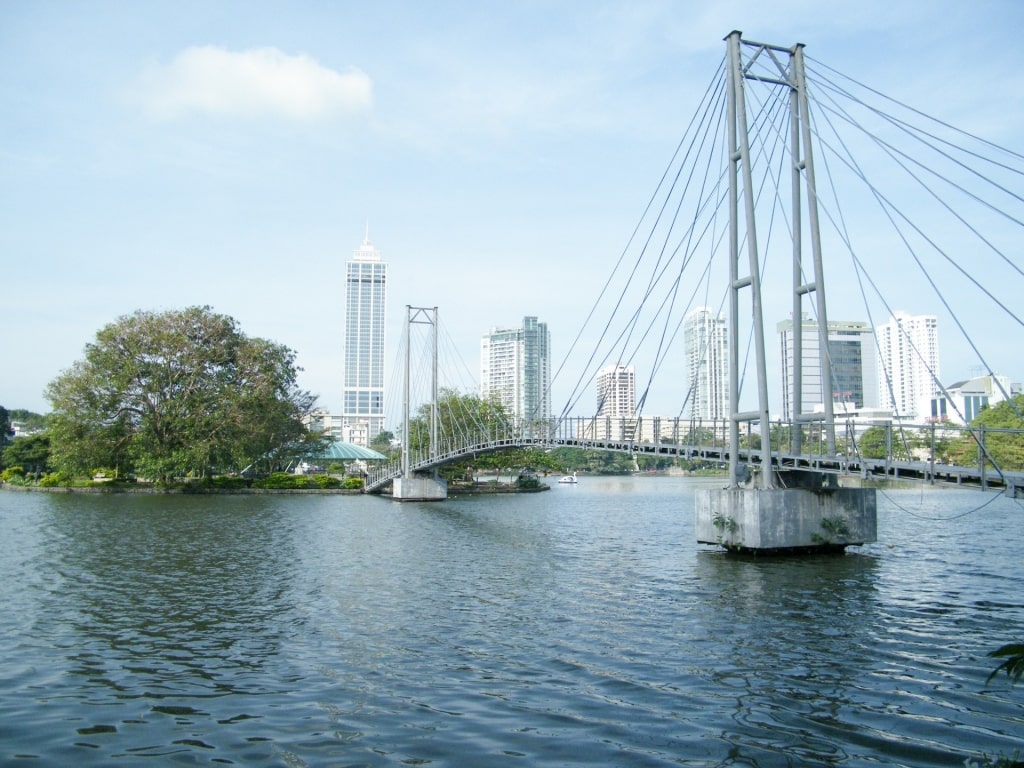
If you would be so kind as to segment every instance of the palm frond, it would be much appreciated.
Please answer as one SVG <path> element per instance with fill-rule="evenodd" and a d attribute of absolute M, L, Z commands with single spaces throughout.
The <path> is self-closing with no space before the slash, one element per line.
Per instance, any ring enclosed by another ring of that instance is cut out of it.
<path fill-rule="evenodd" d="M 990 682 L 999 672 L 1004 670 L 1014 683 L 1018 682 L 1024 674 L 1024 643 L 1012 643 L 1003 646 L 989 653 L 990 658 L 1006 658 L 989 676 L 986 683 Z"/>

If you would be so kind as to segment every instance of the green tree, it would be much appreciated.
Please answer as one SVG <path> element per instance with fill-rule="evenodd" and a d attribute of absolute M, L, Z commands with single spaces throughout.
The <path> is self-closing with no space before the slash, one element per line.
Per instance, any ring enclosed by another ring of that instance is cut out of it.
<path fill-rule="evenodd" d="M 712 446 L 716 443 L 714 430 L 702 426 L 701 428 L 690 428 L 681 441 L 685 445 Z"/>
<path fill-rule="evenodd" d="M 633 471 L 633 458 L 630 454 L 622 452 L 586 449 L 570 447 L 563 447 L 552 450 L 551 454 L 554 458 L 560 471 L 566 473 L 578 470 L 596 474 L 627 474 Z"/>
<path fill-rule="evenodd" d="M 9 417 L 12 422 L 21 422 L 24 426 L 27 432 L 41 431 L 47 427 L 47 417 L 43 415 L 24 409 L 9 409 Z"/>
<path fill-rule="evenodd" d="M 442 389 L 438 395 L 437 422 L 437 452 L 443 454 L 452 448 L 474 443 L 482 444 L 507 435 L 509 419 L 502 405 L 495 400 L 485 400 L 475 395 L 462 393 L 452 389 Z M 494 470 L 500 473 L 508 472 L 513 478 L 524 468 L 550 469 L 551 460 L 541 451 L 523 448 L 511 448 L 472 455 L 458 461 L 450 462 L 439 469 L 439 474 L 449 480 L 463 480 L 472 476 L 475 470 Z M 410 421 L 409 436 L 409 449 L 414 455 L 427 452 L 430 446 L 430 406 L 424 404 Z"/>
<path fill-rule="evenodd" d="M 214 313 L 208 306 L 154 313 L 140 310 L 101 329 L 85 350 L 85 357 L 52 381 L 45 392 L 54 406 L 49 421 L 53 464 L 59 469 L 76 474 L 89 473 L 94 467 L 110 467 L 161 480 L 237 468 L 290 449 L 307 434 L 300 418 L 313 408 L 315 397 L 297 388 L 295 353 L 284 345 L 245 336 L 231 317 Z"/>
<path fill-rule="evenodd" d="M 442 454 L 451 448 L 472 443 L 482 443 L 504 435 L 509 420 L 502 405 L 496 401 L 483 399 L 475 395 L 460 393 L 452 389 L 442 389 L 438 394 L 437 423 L 437 452 Z M 409 434 L 409 450 L 415 454 L 428 451 L 430 447 L 430 404 L 424 404 L 419 409 L 416 416 L 410 419 Z"/>
<path fill-rule="evenodd" d="M 0 461 L 0 468 L 5 468 L 11 466 L 22 466 L 28 472 L 47 472 L 49 468 L 50 446 L 50 439 L 48 433 L 39 433 L 17 438 L 2 451 L 2 461 Z"/>
<path fill-rule="evenodd" d="M 387 430 L 383 430 L 375 437 L 371 441 L 369 447 L 374 450 L 385 455 L 390 455 L 393 451 L 392 444 L 395 438 L 393 433 Z"/>
<path fill-rule="evenodd" d="M 1011 401 L 1003 401 L 991 407 L 984 408 L 971 424 L 979 438 L 983 440 L 990 466 L 993 461 L 1003 470 L 1018 471 L 1024 469 L 1024 421 L 1020 416 L 1024 411 L 1024 395 L 1018 395 Z M 963 463 L 972 463 L 971 459 L 964 455 Z M 974 442 L 973 438 L 968 438 L 969 442 Z"/>
<path fill-rule="evenodd" d="M 897 426 L 886 425 L 869 427 L 856 441 L 856 450 L 859 455 L 865 458 L 874 458 L 885 459 L 890 451 L 892 458 L 899 460 L 908 460 L 911 456 L 914 449 L 923 445 L 923 438 L 918 434 L 909 432 Z"/>
<path fill-rule="evenodd" d="M 13 438 L 14 434 L 9 413 L 6 408 L 0 405 L 0 448 L 10 443 Z"/>
<path fill-rule="evenodd" d="M 857 446 L 859 454 L 863 457 L 868 458 L 886 458 L 888 451 L 888 431 L 887 427 L 873 426 L 866 430 L 857 441 Z"/>

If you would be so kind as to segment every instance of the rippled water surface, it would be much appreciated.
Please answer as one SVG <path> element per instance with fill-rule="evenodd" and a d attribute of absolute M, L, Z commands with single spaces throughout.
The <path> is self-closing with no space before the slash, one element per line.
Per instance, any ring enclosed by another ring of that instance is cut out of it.
<path fill-rule="evenodd" d="M 955 766 L 1024 749 L 1024 685 L 1012 688 L 1003 677 L 986 687 L 994 647 L 1024 638 L 1023 502 L 957 491 L 898 491 L 879 496 L 879 542 L 836 557 L 737 559 L 694 543 L 693 481 L 680 478 L 590 478 L 532 495 L 460 498 L 427 505 L 353 496 L 139 497 L 0 493 L 0 765 L 40 766 L 137 764 L 281 766 L 854 765 Z"/>

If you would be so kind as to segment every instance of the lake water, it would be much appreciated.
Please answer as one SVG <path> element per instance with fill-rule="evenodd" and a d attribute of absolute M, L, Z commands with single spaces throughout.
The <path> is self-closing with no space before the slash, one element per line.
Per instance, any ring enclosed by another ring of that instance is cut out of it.
<path fill-rule="evenodd" d="M 104 496 L 0 492 L 0 765 L 42 766 L 177 765 L 308 766 L 956 766 L 1024 749 L 1024 684 L 1013 688 L 1003 676 L 985 687 L 994 662 L 985 655 L 1003 643 L 1024 641 L 1023 501 L 959 491 L 903 490 L 879 495 L 879 543 L 834 556 L 797 559 L 739 559 L 694 543 L 693 491 L 702 481 L 679 478 L 583 478 L 579 484 L 530 495 L 466 497 L 426 505 L 359 496 Z"/>

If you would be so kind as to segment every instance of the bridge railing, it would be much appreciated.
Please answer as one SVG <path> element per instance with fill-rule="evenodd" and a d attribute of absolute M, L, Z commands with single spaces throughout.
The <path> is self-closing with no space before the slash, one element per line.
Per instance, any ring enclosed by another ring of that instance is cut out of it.
<path fill-rule="evenodd" d="M 910 473 L 922 479 L 939 477 L 969 479 L 984 487 L 1008 473 L 1018 478 L 1024 470 L 1024 429 L 967 427 L 941 422 L 910 424 L 895 422 L 867 423 L 849 419 L 836 419 L 836 453 L 827 453 L 823 424 L 774 421 L 767 428 L 774 462 L 780 468 L 803 470 L 850 471 L 898 477 Z M 728 455 L 728 422 L 724 420 L 696 420 L 666 417 L 572 417 L 549 422 L 507 423 L 441 436 L 435 451 L 426 446 L 409 454 L 411 471 L 423 471 L 479 453 L 508 448 L 534 447 L 538 448 L 571 447 L 622 451 L 715 461 L 725 460 Z M 371 467 L 366 487 L 376 487 L 400 475 L 401 467 L 397 461 Z M 740 440 L 741 459 L 747 461 L 751 452 L 760 448 L 763 431 L 756 425 L 748 425 Z M 800 453 L 793 452 L 797 429 L 801 431 Z"/>

